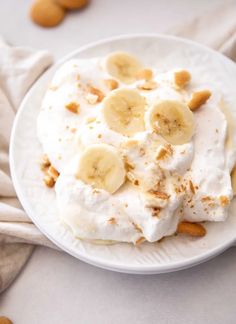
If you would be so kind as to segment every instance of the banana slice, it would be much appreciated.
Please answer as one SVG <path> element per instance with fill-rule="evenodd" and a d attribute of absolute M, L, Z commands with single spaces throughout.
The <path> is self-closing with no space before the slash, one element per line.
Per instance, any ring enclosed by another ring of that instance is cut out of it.
<path fill-rule="evenodd" d="M 106 60 L 106 66 L 108 73 L 122 82 L 129 84 L 135 81 L 136 80 L 136 76 L 138 72 L 142 67 L 141 63 L 134 57 L 126 53 L 122 52 L 116 52 L 109 55 Z"/>
<path fill-rule="evenodd" d="M 109 145 L 105 144 L 95 144 L 88 147 L 82 154 L 80 159 L 77 173 L 77 177 L 84 182 L 91 185 L 95 188 L 103 189 L 113 194 L 123 183 L 125 179 L 126 172 L 125 171 L 124 164 L 118 153 L 116 149 Z"/>
<path fill-rule="evenodd" d="M 144 97 L 140 95 L 138 91 L 134 89 L 120 89 L 112 91 L 105 99 L 103 106 L 103 114 L 105 121 L 109 127 L 113 130 L 126 136 L 130 136 L 145 129 L 144 121 L 144 117 L 145 109 L 146 102 Z"/>
<path fill-rule="evenodd" d="M 184 103 L 174 100 L 162 100 L 155 104 L 147 113 L 147 120 L 146 118 L 147 126 L 149 127 L 162 136 L 165 140 L 174 145 L 180 145 L 189 142 L 194 132 L 194 121 L 193 114 L 190 110 Z"/>

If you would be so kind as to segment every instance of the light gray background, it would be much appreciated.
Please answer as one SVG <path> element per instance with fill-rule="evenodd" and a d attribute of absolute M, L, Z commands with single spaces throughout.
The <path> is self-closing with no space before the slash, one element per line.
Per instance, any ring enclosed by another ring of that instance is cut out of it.
<path fill-rule="evenodd" d="M 163 324 L 196 324 L 200 323 L 229 324 L 236 324 L 236 247 L 231 249 L 215 259 L 194 268 L 171 274 L 144 276 L 135 276 L 110 272 L 87 265 L 62 252 L 53 251 L 45 248 L 37 248 L 26 266 L 18 278 L 6 292 L 0 296 L 0 315 L 7 315 L 17 324 L 62 324 L 66 323 L 75 324 L 150 324 L 154 323 Z M 17 45 L 29 45 L 37 49 L 47 48 L 58 58 L 86 43 L 106 37 L 126 33 L 151 32 L 164 32 L 178 24 L 189 21 L 193 16 L 209 12 L 225 0 L 171 0 L 92 0 L 90 6 L 81 12 L 68 15 L 63 24 L 57 28 L 49 30 L 42 29 L 32 24 L 28 18 L 29 0 L 9 0 L 0 2 L 0 34 L 11 43 Z"/>

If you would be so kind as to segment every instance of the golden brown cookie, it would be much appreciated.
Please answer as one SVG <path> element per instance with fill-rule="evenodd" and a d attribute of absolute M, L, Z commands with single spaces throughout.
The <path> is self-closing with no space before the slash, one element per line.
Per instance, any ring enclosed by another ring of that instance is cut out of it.
<path fill-rule="evenodd" d="M 67 9 L 78 9 L 84 7 L 86 4 L 87 6 L 88 0 L 56 0 L 57 3 L 63 7 Z"/>
<path fill-rule="evenodd" d="M 36 0 L 33 4 L 30 11 L 30 15 L 32 20 L 37 24 L 44 27 L 53 27 L 57 25 L 64 19 L 65 15 L 65 10 L 53 0 Z"/>
<path fill-rule="evenodd" d="M 0 316 L 0 324 L 13 324 L 13 323 L 9 318 L 2 316 Z"/>
<path fill-rule="evenodd" d="M 177 229 L 177 233 L 186 234 L 196 237 L 201 237 L 206 235 L 206 230 L 203 225 L 202 225 L 198 223 L 193 223 L 185 221 L 179 223 Z"/>

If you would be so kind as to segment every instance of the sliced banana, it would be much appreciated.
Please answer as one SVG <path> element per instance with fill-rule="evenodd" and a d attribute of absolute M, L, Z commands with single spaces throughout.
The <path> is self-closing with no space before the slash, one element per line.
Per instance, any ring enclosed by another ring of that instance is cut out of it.
<path fill-rule="evenodd" d="M 179 101 L 173 100 L 163 100 L 156 103 L 147 113 L 146 123 L 147 127 L 153 129 L 157 133 L 161 135 L 165 140 L 174 145 L 180 145 L 189 142 L 194 132 L 194 119 L 193 114 L 187 106 L 183 103 Z"/>
<path fill-rule="evenodd" d="M 126 174 L 123 161 L 115 148 L 109 145 L 105 144 L 95 144 L 88 147 L 83 153 L 80 158 L 77 174 L 77 178 L 78 178 L 87 184 L 91 185 L 95 188 L 103 189 L 113 194 L 123 183 L 125 179 Z"/>
<path fill-rule="evenodd" d="M 114 52 L 107 57 L 106 62 L 106 66 L 107 70 L 110 75 L 127 84 L 129 84 L 135 81 L 136 80 L 136 76 L 139 71 L 142 67 L 141 63 L 134 57 L 124 52 Z"/>
<path fill-rule="evenodd" d="M 105 121 L 109 127 L 113 130 L 126 136 L 131 136 L 138 132 L 145 130 L 144 117 L 146 102 L 144 97 L 140 95 L 138 91 L 134 89 L 119 89 L 111 92 L 105 99 L 103 103 L 103 114 Z"/>

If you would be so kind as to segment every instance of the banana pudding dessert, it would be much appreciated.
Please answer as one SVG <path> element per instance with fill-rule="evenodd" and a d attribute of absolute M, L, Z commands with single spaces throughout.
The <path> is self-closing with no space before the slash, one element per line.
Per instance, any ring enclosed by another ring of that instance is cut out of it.
<path fill-rule="evenodd" d="M 128 242 L 139 244 L 145 241 L 154 242 L 176 233 L 185 233 L 195 236 L 204 236 L 206 231 L 201 221 L 222 221 L 226 220 L 230 203 L 233 197 L 233 187 L 236 182 L 236 173 L 234 169 L 236 158 L 236 136 L 231 118 L 223 97 L 214 84 L 206 84 L 194 75 L 194 71 L 180 68 L 164 72 L 158 68 L 158 63 L 154 66 L 146 66 L 130 54 L 122 52 L 114 52 L 105 57 L 71 60 L 62 65 L 57 71 L 44 97 L 38 118 L 38 137 L 43 149 L 44 155 L 41 165 L 44 175 L 44 181 L 47 186 L 55 188 L 59 219 L 72 231 L 75 237 L 97 243 Z"/>

